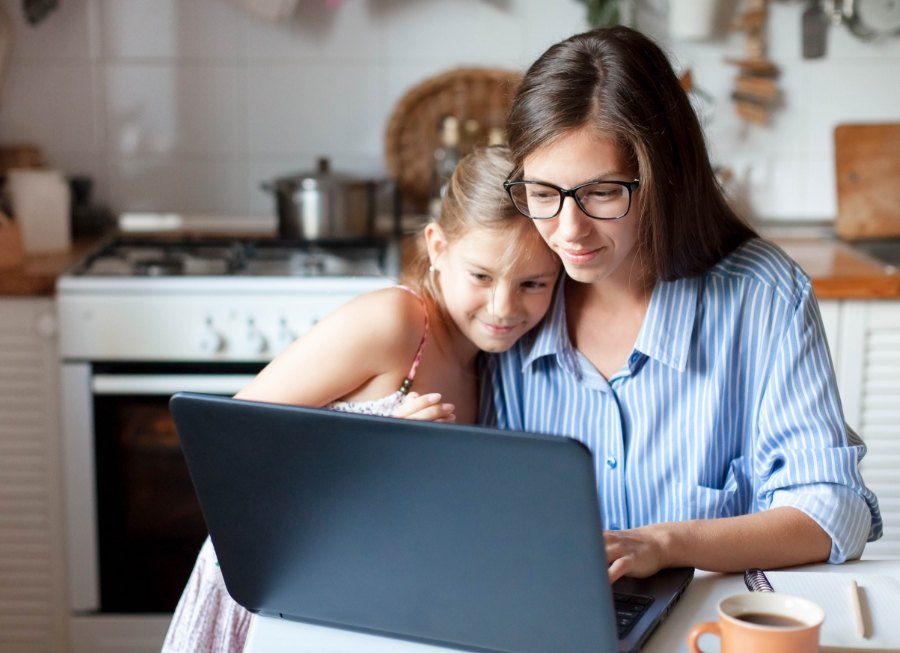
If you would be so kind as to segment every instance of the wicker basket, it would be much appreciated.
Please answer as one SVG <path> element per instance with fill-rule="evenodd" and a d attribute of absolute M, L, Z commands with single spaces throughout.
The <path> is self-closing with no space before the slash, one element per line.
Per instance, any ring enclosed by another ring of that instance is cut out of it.
<path fill-rule="evenodd" d="M 460 68 L 443 73 L 422 82 L 411 89 L 399 100 L 390 117 L 385 140 L 385 154 L 388 173 L 397 184 L 408 209 L 421 212 L 425 210 L 431 191 L 435 150 L 440 144 L 439 126 L 444 117 L 451 115 L 459 119 L 461 125 L 470 119 L 477 120 L 485 136 L 493 128 L 503 129 L 511 102 L 522 77 L 520 73 L 498 69 Z"/>

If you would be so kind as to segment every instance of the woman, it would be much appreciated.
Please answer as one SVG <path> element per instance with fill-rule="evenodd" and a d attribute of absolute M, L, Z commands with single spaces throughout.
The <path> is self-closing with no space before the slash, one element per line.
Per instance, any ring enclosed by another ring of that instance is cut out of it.
<path fill-rule="evenodd" d="M 560 264 L 527 223 L 521 222 L 500 185 L 511 164 L 506 148 L 494 147 L 476 151 L 461 161 L 450 180 L 439 218 L 427 226 L 420 240 L 421 250 L 409 274 L 410 286 L 380 290 L 354 299 L 317 324 L 275 359 L 236 396 L 241 399 L 332 408 L 341 411 L 441 421 L 474 422 L 477 414 L 477 363 L 479 351 L 503 352 L 540 321 L 549 306 Z M 162 652 L 191 651 L 240 652 L 246 640 L 251 615 L 233 601 L 226 590 L 211 542 L 207 538 L 175 612 Z M 410 391 L 413 386 L 428 392 L 421 395 Z"/>
<path fill-rule="evenodd" d="M 568 278 L 561 280 L 546 320 L 508 352 L 491 360 L 482 400 L 483 419 L 504 428 L 569 435 L 584 442 L 594 454 L 611 580 L 626 575 L 643 577 L 669 566 L 691 566 L 714 571 L 739 571 L 753 566 L 769 568 L 821 561 L 840 562 L 860 555 L 866 542 L 881 536 L 881 520 L 875 496 L 865 487 L 857 467 L 866 449 L 845 426 L 817 304 L 807 275 L 777 247 L 762 240 L 730 210 L 713 175 L 700 126 L 664 53 L 651 41 L 636 31 L 620 27 L 579 34 L 553 46 L 531 66 L 516 96 L 507 125 L 515 167 L 505 186 L 512 200 L 561 259 Z"/>

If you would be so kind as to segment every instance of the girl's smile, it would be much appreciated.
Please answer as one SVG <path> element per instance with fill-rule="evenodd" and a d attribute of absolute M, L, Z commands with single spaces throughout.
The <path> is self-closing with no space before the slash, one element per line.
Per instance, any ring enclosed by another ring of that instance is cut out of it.
<path fill-rule="evenodd" d="M 426 233 L 432 255 L 433 266 L 437 273 L 437 283 L 444 307 L 461 337 L 460 346 L 470 350 L 472 357 L 479 350 L 496 353 L 509 349 L 518 339 L 539 322 L 548 308 L 559 269 L 558 259 L 548 250 L 523 217 L 523 222 L 513 223 L 506 229 L 476 229 L 448 245 L 438 227 L 432 225 Z M 521 244 L 517 251 L 510 250 L 510 242 L 517 239 Z"/>

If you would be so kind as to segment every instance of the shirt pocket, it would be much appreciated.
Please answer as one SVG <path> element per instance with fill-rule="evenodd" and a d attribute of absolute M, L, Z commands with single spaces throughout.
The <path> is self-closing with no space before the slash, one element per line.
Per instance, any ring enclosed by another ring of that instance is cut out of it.
<path fill-rule="evenodd" d="M 740 507 L 738 488 L 734 486 L 717 489 L 691 483 L 678 482 L 676 486 L 678 499 L 680 505 L 676 507 L 677 520 L 704 519 L 735 516 L 745 513 Z"/>

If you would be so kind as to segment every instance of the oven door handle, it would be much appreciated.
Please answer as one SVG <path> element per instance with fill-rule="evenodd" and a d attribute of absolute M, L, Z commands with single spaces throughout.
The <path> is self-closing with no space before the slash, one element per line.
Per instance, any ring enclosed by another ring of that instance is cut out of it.
<path fill-rule="evenodd" d="M 91 379 L 92 392 L 97 395 L 171 395 L 180 391 L 225 395 L 234 395 L 250 382 L 255 376 L 250 374 L 114 374 L 94 374 Z"/>

